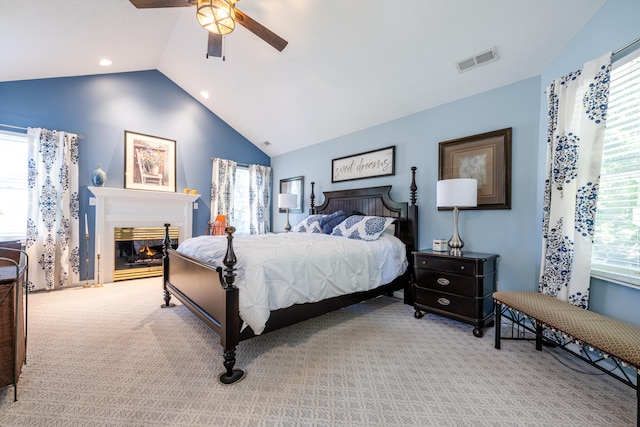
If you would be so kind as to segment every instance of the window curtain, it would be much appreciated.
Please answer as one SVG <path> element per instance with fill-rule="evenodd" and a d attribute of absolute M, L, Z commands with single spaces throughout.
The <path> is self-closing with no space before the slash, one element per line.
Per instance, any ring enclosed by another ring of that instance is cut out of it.
<path fill-rule="evenodd" d="M 603 143 L 608 102 L 611 56 L 610 52 L 600 58 L 586 63 L 582 69 L 553 81 L 546 91 L 548 100 L 547 163 L 544 196 L 542 239 L 542 254 L 539 291 L 584 308 L 588 308 L 591 258 L 594 236 L 594 223 L 599 185 Z"/>
<path fill-rule="evenodd" d="M 249 196 L 250 226 L 250 234 L 264 234 L 270 232 L 270 189 L 271 185 L 270 180 L 271 168 L 267 166 L 254 165 L 250 165 L 249 170 L 250 192 Z"/>
<path fill-rule="evenodd" d="M 62 286 L 79 283 L 79 266 L 80 262 L 79 243 L 78 150 L 78 139 L 77 135 L 59 131 L 36 128 L 29 128 L 27 133 L 28 149 L 28 201 L 26 251 L 29 257 L 29 290 L 52 289 L 57 286 Z"/>
<path fill-rule="evenodd" d="M 214 158 L 213 161 L 212 172 L 210 218 L 211 223 L 213 224 L 217 215 L 226 215 L 227 219 L 227 224 L 234 224 L 234 198 L 235 176 L 237 163 L 233 161 L 224 159 Z"/>

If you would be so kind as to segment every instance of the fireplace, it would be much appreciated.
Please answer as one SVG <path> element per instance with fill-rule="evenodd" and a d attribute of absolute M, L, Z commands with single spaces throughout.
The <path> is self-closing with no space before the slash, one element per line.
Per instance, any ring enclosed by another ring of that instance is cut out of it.
<path fill-rule="evenodd" d="M 163 244 L 166 230 L 162 227 L 115 227 L 114 232 L 114 244 L 115 252 L 114 257 L 115 263 L 113 275 L 113 281 L 126 280 L 145 277 L 161 276 L 163 272 L 162 268 Z M 169 233 L 172 248 L 176 249 L 179 242 L 179 227 L 170 227 Z"/>
<path fill-rule="evenodd" d="M 91 187 L 87 187 L 95 197 L 95 221 L 92 236 L 95 244 L 93 254 L 94 260 L 98 253 L 101 257 L 99 265 L 100 271 L 94 270 L 94 278 L 98 276 L 104 284 L 117 280 L 125 280 L 133 277 L 124 277 L 116 278 L 120 274 L 127 275 L 133 273 L 140 274 L 147 269 L 153 269 L 153 275 L 162 275 L 161 261 L 143 261 L 138 264 L 148 263 L 144 267 L 128 268 L 116 274 L 116 259 L 120 253 L 116 251 L 116 228 L 131 230 L 136 229 L 153 229 L 162 231 L 152 237 L 145 235 L 139 240 L 151 240 L 150 249 L 159 245 L 161 250 L 161 243 L 164 238 L 164 224 L 169 223 L 172 227 L 171 235 L 172 245 L 192 237 L 192 228 L 194 212 L 194 204 L 200 195 L 154 191 L 133 190 L 109 187 Z M 93 268 L 97 268 L 96 262 Z"/>

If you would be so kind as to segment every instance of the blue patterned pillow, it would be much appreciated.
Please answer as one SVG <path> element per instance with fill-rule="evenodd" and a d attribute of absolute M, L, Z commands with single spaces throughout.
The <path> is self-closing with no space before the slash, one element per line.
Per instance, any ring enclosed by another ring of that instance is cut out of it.
<path fill-rule="evenodd" d="M 322 215 L 310 215 L 299 222 L 292 230 L 292 232 L 313 233 L 322 233 L 322 229 L 319 224 L 319 220 L 324 216 Z"/>
<path fill-rule="evenodd" d="M 346 219 L 347 216 L 342 209 L 331 214 L 325 216 L 319 220 L 319 224 L 325 234 L 331 234 L 334 227 Z"/>
<path fill-rule="evenodd" d="M 373 241 L 379 238 L 379 237 L 389 225 L 393 223 L 394 218 L 372 216 L 354 215 L 349 217 L 334 228 L 332 234 L 330 235 L 346 237 L 352 239 Z"/>

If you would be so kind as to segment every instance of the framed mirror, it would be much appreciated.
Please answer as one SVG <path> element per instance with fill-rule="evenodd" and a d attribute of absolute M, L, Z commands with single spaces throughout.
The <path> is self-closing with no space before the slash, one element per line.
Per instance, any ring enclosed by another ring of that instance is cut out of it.
<path fill-rule="evenodd" d="M 304 187 L 304 177 L 302 176 L 279 180 L 280 184 L 279 193 L 297 194 L 297 207 L 293 209 L 289 209 L 290 213 L 303 213 Z M 279 209 L 279 212 L 283 213 L 287 211 L 283 209 Z"/>

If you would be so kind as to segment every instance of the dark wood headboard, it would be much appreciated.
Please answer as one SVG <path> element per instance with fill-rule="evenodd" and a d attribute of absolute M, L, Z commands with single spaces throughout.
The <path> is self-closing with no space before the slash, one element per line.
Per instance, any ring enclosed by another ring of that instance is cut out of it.
<path fill-rule="evenodd" d="M 390 195 L 391 185 L 383 186 L 323 192 L 325 201 L 319 206 L 314 205 L 315 196 L 313 191 L 314 183 L 312 182 L 311 213 L 326 214 L 342 210 L 348 215 L 357 214 L 390 217 L 396 218 L 399 225 L 396 229 L 396 236 L 404 242 L 407 248 L 408 259 L 411 263 L 412 257 L 411 252 L 418 249 L 418 208 L 416 204 L 416 197 L 417 187 L 415 183 L 415 177 L 416 167 L 412 167 L 412 181 L 410 186 L 411 198 L 411 205 L 407 202 L 397 202 L 391 199 Z"/>

